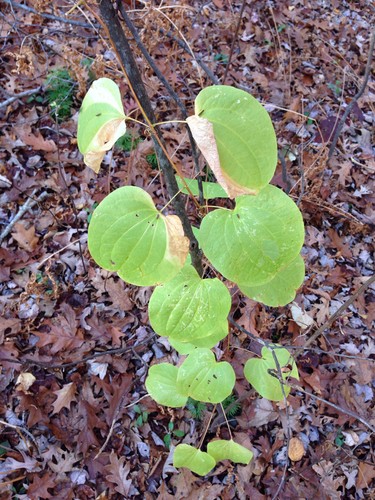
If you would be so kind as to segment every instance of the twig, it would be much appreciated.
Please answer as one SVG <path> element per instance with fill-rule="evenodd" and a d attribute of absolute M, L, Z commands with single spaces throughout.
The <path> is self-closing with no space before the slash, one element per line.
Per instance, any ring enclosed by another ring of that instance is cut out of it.
<path fill-rule="evenodd" d="M 372 33 L 369 50 L 367 62 L 364 76 L 362 84 L 360 88 L 346 108 L 344 113 L 339 121 L 330 146 L 328 154 L 328 161 L 332 158 L 334 152 L 340 135 L 343 127 L 354 105 L 362 95 L 365 90 L 370 76 L 371 70 L 371 65 L 373 56 L 375 41 L 375 28 Z"/>
<path fill-rule="evenodd" d="M 197 56 L 196 55 L 196 60 L 197 62 L 206 74 L 213 84 L 217 85 L 220 83 L 218 79 L 214 74 L 202 60 L 203 59 Z M 190 55 L 191 55 L 191 51 L 189 47 L 185 44 L 185 42 L 180 39 L 176 37 L 170 31 L 166 32 L 164 29 L 160 28 L 159 33 L 163 34 L 172 39 L 184 50 Z"/>
<path fill-rule="evenodd" d="M 278 154 L 278 158 L 280 162 L 282 171 L 282 177 L 283 181 L 286 185 L 286 192 L 288 195 L 291 189 L 291 181 L 289 177 L 287 172 L 287 168 L 285 158 L 285 157 L 279 150 Z"/>
<path fill-rule="evenodd" d="M 35 189 L 23 205 L 22 205 L 17 213 L 9 223 L 0 235 L 0 244 L 11 231 L 16 222 L 28 211 L 29 211 L 38 203 L 44 200 L 44 199 L 50 195 L 44 191 L 35 199 L 33 197 L 38 189 Z"/>
<path fill-rule="evenodd" d="M 35 9 L 26 5 L 21 4 L 17 2 L 10 0 L 3 0 L 3 2 L 7 4 L 14 8 L 18 8 L 38 15 L 44 18 L 64 23 L 82 27 L 87 28 L 100 28 L 100 25 L 84 23 L 83 22 L 69 19 L 42 12 L 39 12 Z"/>
<path fill-rule="evenodd" d="M 245 6 L 246 6 L 247 1 L 243 0 L 242 3 L 236 28 L 234 36 L 231 44 L 230 51 L 223 78 L 222 83 L 224 86 L 226 80 L 230 65 L 231 66 L 234 49 L 235 44 L 237 40 L 239 30 Z"/>
<path fill-rule="evenodd" d="M 360 294 L 361 294 L 375 282 L 375 273 L 364 283 L 361 286 L 340 308 L 338 308 L 336 312 L 328 318 L 328 320 L 311 335 L 299 352 L 297 348 L 297 351 L 295 355 L 298 356 L 302 353 L 301 352 L 314 342 L 325 330 L 329 328 L 340 315 L 356 300 Z"/>
<path fill-rule="evenodd" d="M 375 427 L 366 421 L 366 420 L 356 413 L 348 409 L 345 409 L 340 406 L 333 403 L 310 392 L 303 389 L 299 386 L 295 384 L 289 382 L 285 380 L 277 374 L 275 370 L 270 370 L 270 374 L 277 378 L 282 385 L 286 385 L 295 390 L 303 393 L 333 408 L 341 413 L 346 414 L 359 421 L 374 433 L 375 433 Z"/>
<path fill-rule="evenodd" d="M 40 451 L 37 443 L 33 435 L 25 428 L 21 426 L 8 423 L 3 420 L 0 420 L 0 424 L 13 429 L 20 433 L 20 434 L 24 433 L 36 447 L 38 454 L 40 454 Z"/>
<path fill-rule="evenodd" d="M 66 363 L 54 364 L 52 365 L 48 362 L 43 362 L 37 361 L 27 358 L 21 361 L 17 360 L 6 360 L 14 363 L 26 363 L 30 366 L 34 365 L 42 368 L 51 369 L 59 369 L 70 368 L 86 362 L 93 359 L 107 355 L 126 354 L 124 353 L 132 352 L 132 350 L 142 346 L 151 340 L 154 335 L 152 335 L 136 345 L 132 347 L 126 347 L 110 349 L 105 351 L 95 352 L 76 361 Z"/>
<path fill-rule="evenodd" d="M 97 453 L 94 458 L 94 460 L 96 460 L 106 447 L 113 433 L 114 427 L 120 415 L 121 410 L 123 409 L 123 405 L 125 397 L 128 396 L 128 390 L 126 393 L 121 396 L 120 401 L 117 407 L 114 415 L 112 420 L 110 428 L 108 432 L 105 440 L 103 444 Z"/>
<path fill-rule="evenodd" d="M 283 397 L 285 408 L 285 412 L 287 420 L 286 439 L 286 446 L 287 452 L 285 464 L 283 468 L 282 478 L 279 483 L 276 493 L 273 495 L 272 500 L 276 500 L 285 483 L 286 476 L 287 470 L 289 463 L 288 451 L 291 437 L 290 426 L 290 416 L 289 407 L 287 403 L 287 396 L 285 390 L 284 384 L 282 382 L 280 385 Z M 275 348 L 271 345 L 267 347 L 271 350 L 271 351 L 276 367 L 277 372 L 279 380 L 284 380 L 281 369 L 280 364 L 275 352 Z M 293 358 L 290 356 L 291 360 Z"/>
<path fill-rule="evenodd" d="M 142 42 L 137 30 L 128 15 L 122 2 L 119 7 L 120 12 L 139 49 L 154 72 L 161 82 L 165 87 L 180 109 L 184 120 L 187 118 L 188 114 L 185 106 L 178 95 L 166 79 L 163 74 L 155 63 L 155 62 Z M 194 162 L 197 176 L 199 193 L 199 201 L 202 206 L 204 202 L 203 193 L 203 188 L 198 159 L 199 156 L 195 144 L 192 134 L 188 125 L 186 127 L 190 142 L 192 151 L 192 155 Z"/>
<path fill-rule="evenodd" d="M 73 211 L 74 217 L 74 222 L 77 227 L 78 215 L 77 209 L 75 203 L 75 202 L 70 192 L 69 187 L 66 180 L 64 167 L 61 161 L 60 152 L 60 131 L 58 119 L 58 114 L 56 110 L 55 116 L 56 130 L 58 139 L 57 142 L 57 161 L 58 169 L 60 177 L 63 182 L 69 200 Z M 84 273 L 87 274 L 86 264 L 85 263 L 81 241 L 82 240 L 78 239 L 79 253 L 83 268 Z"/>
<path fill-rule="evenodd" d="M 18 99 L 37 93 L 43 88 L 41 85 L 40 87 L 32 89 L 22 92 L 19 93 L 10 97 L 4 101 L 0 103 L 0 108 L 5 107 L 12 103 Z"/>
<path fill-rule="evenodd" d="M 138 67 L 134 58 L 134 55 L 116 12 L 110 0 L 102 0 L 99 5 L 101 17 L 101 20 L 111 42 L 118 56 L 125 75 L 132 90 L 134 96 L 142 111 L 144 117 L 152 133 L 152 139 L 161 170 L 163 173 L 168 193 L 173 202 L 174 209 L 181 221 L 184 231 L 190 242 L 190 253 L 193 265 L 201 276 L 202 272 L 202 259 L 198 242 L 193 232 L 185 207 L 184 201 L 180 193 L 175 176 L 174 170 L 169 159 L 162 137 L 152 124 L 156 122 L 155 114 L 148 96 Z"/>

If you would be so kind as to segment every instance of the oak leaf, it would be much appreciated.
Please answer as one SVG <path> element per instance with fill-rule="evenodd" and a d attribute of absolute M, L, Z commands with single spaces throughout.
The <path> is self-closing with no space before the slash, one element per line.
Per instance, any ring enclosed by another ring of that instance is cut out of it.
<path fill-rule="evenodd" d="M 66 384 L 59 390 L 53 392 L 53 394 L 57 395 L 57 399 L 52 403 L 53 409 L 53 413 L 58 413 L 62 408 L 66 408 L 69 410 L 72 402 L 76 400 L 75 391 L 76 393 L 76 384 L 73 382 Z"/>
<path fill-rule="evenodd" d="M 16 240 L 20 247 L 29 252 L 33 252 L 38 244 L 38 238 L 35 234 L 35 228 L 32 224 L 27 230 L 25 226 L 22 222 L 18 222 L 14 224 L 14 229 L 11 234 L 14 239 Z"/>
<path fill-rule="evenodd" d="M 112 451 L 110 455 L 110 464 L 106 466 L 109 474 L 107 475 L 106 479 L 110 482 L 115 484 L 115 491 L 119 493 L 125 497 L 125 498 L 129 498 L 130 489 L 132 485 L 132 480 L 127 478 L 130 471 L 130 462 L 125 463 L 125 457 L 123 456 L 119 459 L 116 454 Z"/>

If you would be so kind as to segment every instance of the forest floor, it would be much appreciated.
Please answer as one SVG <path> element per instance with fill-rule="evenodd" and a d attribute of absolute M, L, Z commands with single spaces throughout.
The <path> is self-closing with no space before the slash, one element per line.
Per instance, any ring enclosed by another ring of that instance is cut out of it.
<path fill-rule="evenodd" d="M 234 391 L 239 398 L 232 424 L 233 438 L 253 450 L 254 457 L 249 465 L 220 464 L 205 478 L 172 466 L 173 447 L 180 443 L 198 443 L 207 429 L 207 438 L 228 435 L 218 415 L 211 416 L 211 405 L 165 410 L 145 395 L 144 379 L 152 363 L 179 359 L 164 338 L 156 337 L 148 322 L 147 304 L 153 288 L 131 286 L 94 264 L 87 249 L 87 228 L 94 207 L 112 190 L 127 183 L 147 189 L 157 204 L 166 202 L 163 179 L 158 170 L 150 138 L 141 126 L 129 125 L 130 133 L 106 156 L 98 176 L 84 165 L 76 141 L 78 109 L 93 79 L 106 76 L 119 83 L 126 113 L 142 122 L 142 117 L 103 29 L 95 18 L 96 2 L 80 5 L 68 14 L 75 1 L 3 0 L 1 4 L 0 152 L 0 499 L 196 498 L 207 499 L 366 499 L 375 497 L 375 392 L 374 285 L 367 282 L 373 276 L 375 208 L 374 180 L 375 160 L 373 145 L 375 88 L 371 74 L 361 96 L 369 58 L 374 11 L 369 1 L 249 1 L 240 18 L 242 2 L 234 0 L 147 2 L 123 1 L 153 59 L 192 115 L 195 95 L 214 80 L 246 90 L 264 104 L 274 123 L 281 159 L 273 183 L 286 190 L 299 205 L 304 218 L 306 235 L 303 251 L 307 276 L 292 305 L 273 309 L 244 297 L 232 286 L 232 315 L 247 332 L 292 348 L 304 347 L 297 359 L 300 376 L 300 390 L 293 388 L 287 406 L 260 398 L 242 376 L 244 363 L 251 357 L 248 334 L 233 327 L 220 354 L 233 365 L 238 377 Z M 181 119 L 180 111 L 133 44 L 158 121 Z M 194 176 L 186 130 L 181 123 L 163 128 L 169 151 L 187 176 Z M 342 115 L 355 98 L 333 153 L 328 152 Z M 287 429 L 303 448 L 299 457 L 288 458 Z"/>

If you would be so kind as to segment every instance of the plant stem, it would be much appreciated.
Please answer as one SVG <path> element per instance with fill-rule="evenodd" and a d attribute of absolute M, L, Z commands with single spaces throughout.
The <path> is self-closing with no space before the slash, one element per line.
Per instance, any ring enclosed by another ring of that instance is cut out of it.
<path fill-rule="evenodd" d="M 139 104 L 145 118 L 149 125 L 152 132 L 152 137 L 156 154 L 158 158 L 160 167 L 164 175 L 167 190 L 170 198 L 174 198 L 173 203 L 174 210 L 181 220 L 185 235 L 190 239 L 190 252 L 193 265 L 201 276 L 202 270 L 201 254 L 198 243 L 193 233 L 192 228 L 187 215 L 183 199 L 179 191 L 173 168 L 167 156 L 164 144 L 161 135 L 152 125 L 156 120 L 152 106 L 141 77 L 139 69 L 135 61 L 131 47 L 121 25 L 116 12 L 110 0 L 102 0 L 99 5 L 102 23 L 106 30 L 110 40 L 118 56 L 124 72 Z"/>
<path fill-rule="evenodd" d="M 345 111 L 339 121 L 330 146 L 328 154 L 328 161 L 332 158 L 340 135 L 343 127 L 352 109 L 364 92 L 366 88 L 371 72 L 371 67 L 374 50 L 375 42 L 375 29 L 374 29 L 370 40 L 370 44 L 367 63 L 363 80 L 361 87 L 348 105 Z"/>
<path fill-rule="evenodd" d="M 184 120 L 188 117 L 186 108 L 181 100 L 158 67 L 146 48 L 143 44 L 136 28 L 127 14 L 125 7 L 122 3 L 119 6 L 120 12 L 128 29 L 130 30 L 134 40 L 142 54 L 160 81 L 165 87 L 180 109 Z M 204 202 L 203 193 L 203 188 L 198 159 L 198 154 L 192 134 L 189 127 L 185 121 L 185 123 L 191 146 L 192 154 L 195 166 L 195 169 L 197 176 L 199 192 L 199 202 L 202 207 Z"/>

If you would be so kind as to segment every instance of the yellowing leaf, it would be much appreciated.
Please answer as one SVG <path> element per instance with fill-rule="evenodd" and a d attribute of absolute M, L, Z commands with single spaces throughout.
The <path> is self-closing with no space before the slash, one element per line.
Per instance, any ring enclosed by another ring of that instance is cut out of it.
<path fill-rule="evenodd" d="M 183 234 L 182 224 L 176 216 L 165 216 L 157 210 L 150 196 L 143 189 L 133 186 L 124 186 L 110 193 L 99 205 L 95 210 L 90 221 L 88 236 L 88 244 L 91 255 L 100 266 L 109 271 L 116 271 L 121 278 L 126 282 L 140 286 L 151 286 L 161 284 L 171 279 L 181 270 L 187 257 L 189 249 L 189 243 Z"/>
<path fill-rule="evenodd" d="M 277 141 L 271 120 L 267 112 L 257 100 L 245 91 L 224 85 L 214 85 L 203 89 L 195 99 L 195 116 L 188 118 L 187 122 L 199 147 L 216 176 L 218 181 L 231 197 L 236 197 L 242 194 L 256 194 L 270 182 L 275 172 L 277 161 Z"/>
<path fill-rule="evenodd" d="M 78 146 L 80 151 L 84 156 L 84 162 L 97 173 L 106 151 L 110 150 L 119 137 L 121 137 L 126 131 L 125 116 L 121 100 L 121 96 L 118 86 L 111 80 L 107 78 L 102 78 L 95 81 L 90 88 L 83 101 L 80 112 L 78 122 Z"/>
<path fill-rule="evenodd" d="M 196 115 L 194 115 L 187 118 L 187 122 L 195 141 L 214 174 L 218 182 L 226 192 L 231 199 L 243 194 L 257 194 L 256 190 L 248 188 L 239 184 L 232 179 L 222 170 L 217 146 L 212 123 L 205 118 L 202 118 Z"/>

